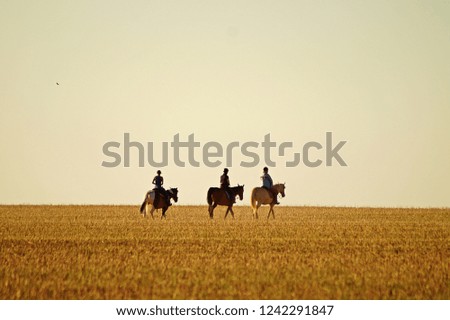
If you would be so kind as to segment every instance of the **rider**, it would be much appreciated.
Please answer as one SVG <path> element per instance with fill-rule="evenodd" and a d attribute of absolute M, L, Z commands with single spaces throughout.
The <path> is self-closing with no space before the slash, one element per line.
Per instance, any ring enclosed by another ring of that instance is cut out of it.
<path fill-rule="evenodd" d="M 235 199 L 232 196 L 232 192 L 229 186 L 230 186 L 230 180 L 229 182 L 228 171 L 229 171 L 226 167 L 223 172 L 223 174 L 220 178 L 220 188 L 224 190 L 228 199 L 233 201 L 233 203 L 235 203 Z"/>
<path fill-rule="evenodd" d="M 157 172 L 157 176 L 155 176 L 152 182 L 155 186 L 153 190 L 156 192 L 155 197 L 153 204 L 154 208 L 158 205 L 160 196 L 163 196 L 168 206 L 171 206 L 170 200 L 166 191 L 162 186 L 164 182 L 164 180 L 162 176 L 161 177 L 161 172 L 159 169 Z"/>
<path fill-rule="evenodd" d="M 272 194 L 273 200 L 272 204 L 279 204 L 279 202 L 277 200 L 278 193 L 277 191 L 273 189 L 273 181 L 271 177 L 268 173 L 268 167 L 264 167 L 263 170 L 263 175 L 261 176 L 262 182 L 263 180 L 263 185 L 262 187 L 266 189 L 268 192 Z"/>

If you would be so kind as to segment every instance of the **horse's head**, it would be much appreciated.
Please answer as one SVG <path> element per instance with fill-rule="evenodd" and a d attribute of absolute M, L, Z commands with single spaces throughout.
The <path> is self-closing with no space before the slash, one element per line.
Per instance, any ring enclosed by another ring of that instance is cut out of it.
<path fill-rule="evenodd" d="M 176 203 L 178 200 L 178 189 L 176 188 L 170 188 L 168 191 L 169 197 L 173 198 Z"/>
<path fill-rule="evenodd" d="M 281 183 L 283 184 L 277 184 L 274 186 L 278 193 L 279 193 L 283 196 L 281 197 L 285 197 L 285 183 Z"/>
<path fill-rule="evenodd" d="M 242 201 L 243 200 L 244 186 L 245 185 L 240 186 L 239 183 L 237 187 L 236 186 L 237 190 L 237 194 L 239 195 L 239 199 Z"/>

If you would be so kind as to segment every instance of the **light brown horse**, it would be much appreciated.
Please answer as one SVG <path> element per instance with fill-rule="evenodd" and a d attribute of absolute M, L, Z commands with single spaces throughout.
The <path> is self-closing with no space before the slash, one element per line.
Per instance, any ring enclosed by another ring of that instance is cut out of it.
<path fill-rule="evenodd" d="M 231 189 L 231 194 L 229 199 L 224 189 L 213 187 L 209 188 L 207 195 L 207 201 L 209 205 L 208 211 L 212 220 L 213 216 L 213 212 L 217 205 L 227 206 L 228 207 L 224 218 L 226 218 L 229 211 L 234 219 L 234 213 L 232 209 L 235 197 L 238 195 L 242 202 L 243 198 L 244 186 L 237 185 L 239 186 L 229 188 Z"/>
<path fill-rule="evenodd" d="M 261 205 L 270 204 L 270 209 L 267 218 L 269 218 L 271 212 L 274 219 L 275 217 L 273 207 L 274 207 L 273 194 L 266 189 L 262 187 L 256 187 L 252 190 L 251 197 L 251 206 L 253 210 L 253 216 L 258 219 L 258 209 Z M 273 189 L 276 190 L 277 194 L 281 194 L 285 198 L 285 183 L 281 184 L 277 184 L 273 185 Z"/>
<path fill-rule="evenodd" d="M 150 213 L 153 219 L 154 219 L 153 213 L 155 209 L 162 209 L 162 213 L 161 218 L 166 218 L 166 212 L 169 206 L 169 203 L 167 203 L 165 197 L 160 194 L 159 196 L 160 198 L 156 207 L 152 204 L 155 198 L 155 190 L 148 191 L 142 204 L 140 208 L 140 212 L 145 219 L 148 209 L 150 205 L 151 207 Z M 170 203 L 170 199 L 174 199 L 176 203 L 178 200 L 178 188 L 171 188 L 166 191 L 168 196 L 168 200 Z"/>

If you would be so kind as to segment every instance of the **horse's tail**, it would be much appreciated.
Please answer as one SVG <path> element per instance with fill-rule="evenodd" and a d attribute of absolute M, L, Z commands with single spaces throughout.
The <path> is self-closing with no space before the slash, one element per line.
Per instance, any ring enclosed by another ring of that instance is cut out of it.
<path fill-rule="evenodd" d="M 142 204 L 140 208 L 140 213 L 143 213 L 144 210 L 146 205 L 147 199 L 145 199 Z"/>
<path fill-rule="evenodd" d="M 215 189 L 211 188 L 208 190 L 207 197 L 207 201 L 209 205 L 212 205 L 212 194 L 214 190 Z"/>
<path fill-rule="evenodd" d="M 149 196 L 149 191 L 146 195 L 144 200 L 140 208 L 140 213 L 144 213 L 143 212 L 147 203 L 147 200 Z"/>
<path fill-rule="evenodd" d="M 256 188 L 254 188 L 251 193 L 251 205 L 252 209 L 255 209 L 256 207 Z"/>

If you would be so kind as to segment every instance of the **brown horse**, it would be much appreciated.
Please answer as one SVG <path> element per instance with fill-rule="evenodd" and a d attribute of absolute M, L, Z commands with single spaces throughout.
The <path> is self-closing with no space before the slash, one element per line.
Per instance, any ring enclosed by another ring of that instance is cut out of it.
<path fill-rule="evenodd" d="M 213 212 L 217 205 L 227 206 L 228 207 L 224 217 L 225 219 L 230 211 L 234 219 L 234 213 L 232 209 L 235 197 L 238 195 L 241 201 L 243 200 L 244 185 L 238 186 L 230 188 L 231 192 L 230 198 L 228 198 L 226 193 L 224 189 L 213 187 L 209 188 L 207 195 L 207 201 L 209 205 L 208 211 L 212 220 L 213 216 Z"/>
<path fill-rule="evenodd" d="M 269 218 L 271 212 L 274 219 L 275 217 L 273 207 L 274 207 L 273 196 L 271 192 L 266 189 L 262 187 L 257 187 L 252 190 L 251 197 L 251 206 L 253 210 L 253 216 L 258 218 L 258 209 L 261 205 L 270 204 L 270 209 L 267 218 Z M 285 198 L 285 183 L 281 184 L 277 184 L 273 185 L 273 189 L 276 190 L 277 194 L 281 194 Z"/>
<path fill-rule="evenodd" d="M 148 191 L 142 204 L 140 208 L 140 212 L 145 218 L 149 206 L 152 206 L 150 213 L 153 219 L 154 219 L 153 213 L 155 209 L 162 209 L 162 213 L 161 218 L 167 218 L 165 213 L 169 207 L 170 199 L 174 199 L 176 203 L 178 200 L 178 188 L 171 188 L 166 190 L 168 197 L 169 204 L 167 203 L 165 197 L 159 195 L 160 198 L 156 207 L 152 204 L 155 198 L 155 190 Z"/>

